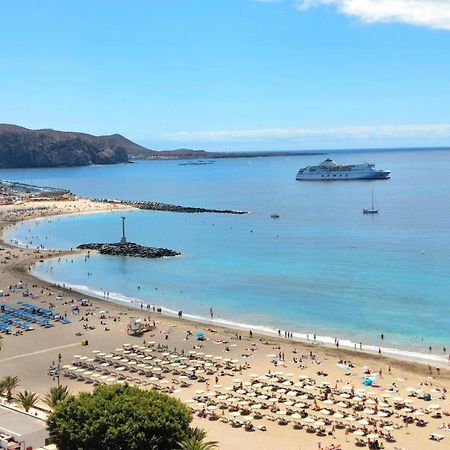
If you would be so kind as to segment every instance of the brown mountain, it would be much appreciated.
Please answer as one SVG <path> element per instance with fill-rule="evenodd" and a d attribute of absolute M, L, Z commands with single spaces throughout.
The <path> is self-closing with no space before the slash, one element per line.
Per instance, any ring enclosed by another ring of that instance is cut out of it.
<path fill-rule="evenodd" d="M 129 162 L 129 155 L 152 153 L 152 151 L 136 144 L 122 136 L 117 134 L 109 136 L 95 136 L 83 133 L 58 131 L 51 129 L 32 130 L 14 125 L 0 124 L 0 168 L 27 167 L 81 166 L 95 164 L 111 164 Z"/>
<path fill-rule="evenodd" d="M 0 124 L 0 168 L 52 167 L 61 166 L 81 166 L 97 164 L 108 164 L 125 163 L 131 160 L 174 159 L 237 158 L 283 156 L 318 154 L 317 152 L 293 151 L 234 152 L 210 152 L 203 150 L 182 149 L 155 151 L 139 145 L 118 134 L 103 136 L 96 136 L 84 133 L 59 131 L 51 129 L 32 130 L 15 125 L 7 124 Z"/>

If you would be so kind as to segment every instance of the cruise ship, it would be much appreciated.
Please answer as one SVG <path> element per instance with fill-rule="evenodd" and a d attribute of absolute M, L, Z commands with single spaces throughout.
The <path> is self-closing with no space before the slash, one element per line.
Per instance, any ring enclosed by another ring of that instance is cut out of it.
<path fill-rule="evenodd" d="M 359 164 L 339 164 L 329 158 L 316 166 L 308 166 L 299 170 L 296 177 L 296 180 L 306 181 L 313 180 L 327 181 L 342 180 L 375 179 L 385 179 L 390 177 L 390 170 L 376 170 L 374 164 L 367 163 Z"/>

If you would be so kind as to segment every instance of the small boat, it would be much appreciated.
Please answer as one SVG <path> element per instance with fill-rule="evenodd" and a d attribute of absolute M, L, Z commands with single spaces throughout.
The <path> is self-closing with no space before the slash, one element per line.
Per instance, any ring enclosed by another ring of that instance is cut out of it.
<path fill-rule="evenodd" d="M 272 213 L 270 217 L 275 219 L 280 217 L 280 215 L 276 213 Z"/>
<path fill-rule="evenodd" d="M 374 193 L 372 189 L 372 204 L 371 208 L 366 209 L 368 208 L 363 209 L 363 213 L 366 214 L 376 214 L 378 213 L 378 209 L 375 209 L 374 200 Z"/>

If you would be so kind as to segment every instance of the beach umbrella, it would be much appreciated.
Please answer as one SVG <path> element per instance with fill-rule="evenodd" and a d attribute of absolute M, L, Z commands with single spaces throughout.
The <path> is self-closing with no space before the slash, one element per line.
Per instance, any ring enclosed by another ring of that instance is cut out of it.
<path fill-rule="evenodd" d="M 420 410 L 416 410 L 413 414 L 415 416 L 423 416 L 425 413 L 424 412 Z"/>
<path fill-rule="evenodd" d="M 352 416 L 348 415 L 350 416 L 346 416 L 344 419 L 347 421 L 352 422 L 356 421 L 356 418 Z"/>
<path fill-rule="evenodd" d="M 282 394 L 286 393 L 286 389 L 282 388 L 281 389 L 277 389 L 276 392 Z"/>
<path fill-rule="evenodd" d="M 268 398 L 266 395 L 258 395 L 257 398 L 259 399 L 263 399 L 264 400 Z"/>
<path fill-rule="evenodd" d="M 225 387 L 224 390 L 227 391 L 231 391 L 234 389 L 231 387 Z"/>
<path fill-rule="evenodd" d="M 217 406 L 213 405 L 211 405 L 207 407 L 207 409 L 213 411 L 217 409 Z"/>
<path fill-rule="evenodd" d="M 292 383 L 289 381 L 284 381 L 282 384 L 282 385 L 287 386 L 291 386 Z"/>
<path fill-rule="evenodd" d="M 267 354 L 266 357 L 270 357 L 273 358 L 278 356 L 274 354 L 273 354 Z"/>
<path fill-rule="evenodd" d="M 288 393 L 287 391 L 287 396 L 288 396 L 292 397 L 297 396 L 297 392 L 295 391 L 289 391 Z"/>
<path fill-rule="evenodd" d="M 343 402 L 339 402 L 338 404 L 337 402 L 337 406 L 344 408 L 348 408 L 350 406 L 347 403 Z"/>
<path fill-rule="evenodd" d="M 360 430 L 357 430 L 353 432 L 353 435 L 362 436 L 364 436 L 364 432 Z"/>
<path fill-rule="evenodd" d="M 304 408 L 308 406 L 309 405 L 304 404 L 306 403 L 300 402 L 298 404 L 297 402 L 294 406 L 294 407 L 299 408 Z"/>
<path fill-rule="evenodd" d="M 343 393 L 339 394 L 341 398 L 345 398 L 346 399 L 350 398 L 350 395 L 346 393 Z"/>
<path fill-rule="evenodd" d="M 302 400 L 306 400 L 310 398 L 308 396 L 307 394 L 303 394 L 297 397 Z"/>
<path fill-rule="evenodd" d="M 116 371 L 124 371 L 125 369 L 126 368 L 122 366 L 120 367 L 115 368 Z"/>
<path fill-rule="evenodd" d="M 399 402 L 403 401 L 403 398 L 398 396 L 394 397 L 393 396 L 393 400 Z"/>
<path fill-rule="evenodd" d="M 91 378 L 99 378 L 101 375 L 98 373 L 93 373 L 91 376 Z"/>
<path fill-rule="evenodd" d="M 330 405 L 334 404 L 333 400 L 329 399 L 325 400 L 324 399 L 323 403 L 329 405 Z"/>
<path fill-rule="evenodd" d="M 387 426 L 386 427 L 385 425 L 384 430 L 390 431 L 394 431 L 394 427 L 389 425 Z"/>
<path fill-rule="evenodd" d="M 390 405 L 388 403 L 384 402 L 380 402 L 379 405 L 379 407 L 388 408 Z"/>
<path fill-rule="evenodd" d="M 317 421 L 316 422 L 315 420 L 314 425 L 320 427 L 325 426 L 325 423 L 323 421 L 319 420 Z"/>
<path fill-rule="evenodd" d="M 233 411 L 235 412 L 231 412 L 230 415 L 234 417 L 236 417 L 240 416 L 240 412 L 238 411 Z"/>
<path fill-rule="evenodd" d="M 310 423 L 314 423 L 315 421 L 316 420 L 311 417 L 306 417 L 304 420 L 305 422 Z"/>
<path fill-rule="evenodd" d="M 308 385 L 304 386 L 304 389 L 309 390 L 314 390 L 315 388 L 315 387 L 311 385 Z M 343 395 L 348 395 L 346 394 L 340 394 Z"/>
<path fill-rule="evenodd" d="M 239 405 L 244 406 L 249 405 L 249 402 L 245 400 L 242 400 L 238 402 Z"/>
<path fill-rule="evenodd" d="M 284 410 L 280 410 L 275 413 L 278 415 L 286 415 L 287 413 L 288 412 Z"/>
<path fill-rule="evenodd" d="M 365 426 L 369 425 L 369 422 L 365 419 L 360 419 L 362 420 L 358 420 L 358 423 L 361 425 Z"/>
<path fill-rule="evenodd" d="M 81 357 L 81 355 L 73 355 L 73 358 L 78 359 L 82 358 Z M 104 356 L 104 353 L 103 354 Z"/>
<path fill-rule="evenodd" d="M 255 404 L 251 405 L 251 408 L 257 410 L 257 409 L 261 409 L 262 405 L 260 404 Z"/>
<path fill-rule="evenodd" d="M 196 333 L 196 337 L 199 338 L 204 338 L 204 333 L 201 331 L 200 331 Z"/>
<path fill-rule="evenodd" d="M 96 354 L 100 353 L 100 350 L 93 350 L 92 353 Z M 116 349 L 116 351 L 122 351 L 121 347 L 120 349 Z"/>
<path fill-rule="evenodd" d="M 392 396 L 389 394 L 383 393 L 385 394 L 380 395 L 384 398 L 389 398 Z"/>
<path fill-rule="evenodd" d="M 437 410 L 442 408 L 441 407 L 439 404 L 438 404 L 433 404 L 428 407 L 431 409 Z"/>
<path fill-rule="evenodd" d="M 379 437 L 379 435 L 375 433 L 371 433 L 367 435 L 367 438 L 372 439 L 378 439 Z"/>
<path fill-rule="evenodd" d="M 295 420 L 303 419 L 302 418 L 302 416 L 300 414 L 296 413 L 295 413 L 291 415 L 291 418 Z"/>
<path fill-rule="evenodd" d="M 374 410 L 370 408 L 365 408 L 363 412 L 370 415 L 374 414 L 375 412 Z"/>
<path fill-rule="evenodd" d="M 242 395 L 246 394 L 246 391 L 243 389 L 239 389 L 235 392 L 238 394 Z"/>
<path fill-rule="evenodd" d="M 335 418 L 340 419 L 344 418 L 343 414 L 337 412 L 333 414 L 334 419 Z"/>
<path fill-rule="evenodd" d="M 389 415 L 389 414 L 383 411 L 381 411 L 377 413 L 377 416 L 380 417 L 388 417 Z"/>
<path fill-rule="evenodd" d="M 326 409 L 321 409 L 320 412 L 321 414 L 326 415 L 330 415 L 331 413 L 331 411 Z"/>

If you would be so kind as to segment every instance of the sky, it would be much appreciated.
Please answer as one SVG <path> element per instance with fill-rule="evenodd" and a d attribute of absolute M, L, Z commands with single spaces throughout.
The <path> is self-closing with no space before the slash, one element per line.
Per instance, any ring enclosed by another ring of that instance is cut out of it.
<path fill-rule="evenodd" d="M 44 128 L 86 132 L 99 135 L 118 133 L 152 149 L 192 148 L 216 151 L 450 146 L 450 0 L 127 0 L 39 0 L 3 1 L 0 13 L 0 123 L 12 123 L 35 129 Z"/>

